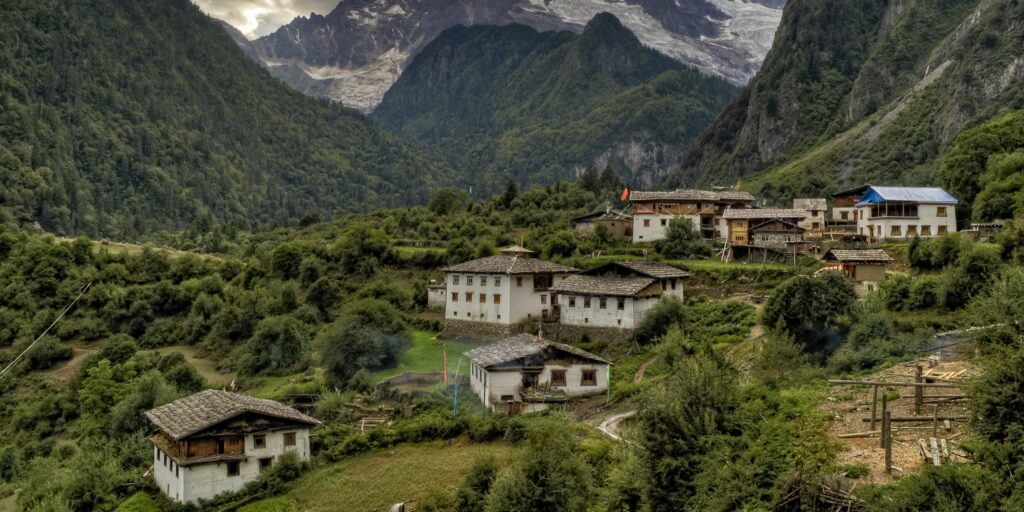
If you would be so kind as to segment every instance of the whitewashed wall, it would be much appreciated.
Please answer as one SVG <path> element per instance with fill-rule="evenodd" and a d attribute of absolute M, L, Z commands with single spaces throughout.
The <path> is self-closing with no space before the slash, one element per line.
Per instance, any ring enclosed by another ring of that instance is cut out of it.
<path fill-rule="evenodd" d="M 942 236 L 939 232 L 939 227 L 944 225 L 947 234 L 956 232 L 956 214 L 954 205 L 942 205 L 924 204 L 918 206 L 918 218 L 904 218 L 886 217 L 872 218 L 869 206 L 858 207 L 858 233 L 876 238 L 903 240 L 915 237 L 909 230 L 912 225 L 920 238 L 931 238 Z M 941 205 L 946 207 L 946 217 L 938 217 L 938 209 Z M 900 231 L 898 236 L 892 234 L 893 226 L 898 226 Z M 923 226 L 930 226 L 930 234 L 923 234 Z"/>
<path fill-rule="evenodd" d="M 509 325 L 532 319 L 539 319 L 546 308 L 549 312 L 553 310 L 550 291 L 534 291 L 534 275 L 477 274 L 461 273 L 450 273 L 447 277 L 446 318 L 467 321 L 471 321 Z M 487 293 L 487 303 L 479 303 L 479 293 Z M 560 282 L 566 276 L 555 274 L 553 278 L 553 284 Z M 494 304 L 494 294 L 501 294 L 501 304 Z M 472 301 L 466 302 L 466 293 L 473 293 Z M 468 284 L 468 276 L 473 276 L 473 285 Z M 487 277 L 485 285 L 481 285 L 483 275 Z M 500 278 L 500 285 L 494 285 L 496 278 Z M 522 278 L 522 286 L 517 285 L 518 278 Z M 458 284 L 455 284 L 455 276 L 458 276 Z M 456 293 L 459 301 L 455 301 Z"/>

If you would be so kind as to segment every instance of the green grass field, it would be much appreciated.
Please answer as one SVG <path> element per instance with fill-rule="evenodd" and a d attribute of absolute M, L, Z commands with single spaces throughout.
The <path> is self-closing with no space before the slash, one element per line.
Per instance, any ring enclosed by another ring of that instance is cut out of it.
<path fill-rule="evenodd" d="M 244 509 L 255 511 L 300 510 L 307 512 L 327 511 L 370 512 L 386 511 L 393 504 L 400 501 L 423 500 L 434 489 L 452 490 L 460 484 L 478 456 L 492 455 L 506 461 L 513 451 L 509 445 L 497 443 L 487 444 L 458 443 L 449 446 L 439 443 L 404 445 L 359 455 L 335 464 L 313 469 L 299 478 L 290 492 L 284 496 L 252 504 Z M 290 508 L 293 502 L 298 507 Z"/>
<path fill-rule="evenodd" d="M 234 373 L 221 374 L 216 368 L 216 364 L 213 361 L 201 358 L 196 355 L 196 351 L 194 347 L 182 345 L 159 348 L 155 350 L 162 355 L 177 352 L 181 353 L 185 358 L 187 362 L 195 368 L 203 379 L 211 386 L 227 386 L 238 376 Z"/>
<path fill-rule="evenodd" d="M 401 258 L 408 258 L 420 253 L 435 253 L 443 256 L 448 251 L 444 248 L 436 247 L 425 247 L 403 246 L 395 246 L 394 249 Z"/>
<path fill-rule="evenodd" d="M 389 377 L 407 372 L 442 372 L 444 346 L 447 346 L 449 366 L 453 372 L 459 360 L 465 352 L 480 345 L 474 343 L 435 339 L 436 333 L 425 331 L 413 331 L 413 344 L 400 360 L 398 367 L 378 371 L 373 373 L 375 382 Z M 465 373 L 468 369 L 467 363 L 463 362 L 460 373 Z"/>

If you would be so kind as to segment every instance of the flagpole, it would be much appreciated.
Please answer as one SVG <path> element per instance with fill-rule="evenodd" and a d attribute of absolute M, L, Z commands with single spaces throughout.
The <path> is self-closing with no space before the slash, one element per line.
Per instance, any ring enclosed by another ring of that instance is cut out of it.
<path fill-rule="evenodd" d="M 459 386 L 458 378 L 459 370 L 461 365 L 462 359 L 460 358 L 457 364 L 455 372 L 454 386 L 453 409 L 453 416 L 457 416 L 457 402 Z"/>

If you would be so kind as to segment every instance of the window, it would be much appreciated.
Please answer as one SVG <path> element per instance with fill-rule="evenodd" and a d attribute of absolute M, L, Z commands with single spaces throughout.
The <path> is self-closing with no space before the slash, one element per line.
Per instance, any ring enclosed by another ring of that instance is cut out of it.
<path fill-rule="evenodd" d="M 915 225 L 909 225 L 908 228 L 907 235 L 908 237 L 912 237 L 917 235 L 917 226 Z"/>
<path fill-rule="evenodd" d="M 479 301 L 481 304 L 485 304 L 486 302 L 486 294 L 484 293 L 480 293 L 479 296 Z"/>
<path fill-rule="evenodd" d="M 891 236 L 901 236 L 901 226 L 895 225 L 891 227 Z"/>
<path fill-rule="evenodd" d="M 945 207 L 937 207 L 937 217 L 947 217 L 947 208 Z"/>
<path fill-rule="evenodd" d="M 814 230 L 820 229 L 820 223 L 818 222 L 813 222 L 812 225 L 812 229 L 816 229 Z"/>
<path fill-rule="evenodd" d="M 591 306 L 591 299 L 590 297 L 586 297 L 585 299 L 584 297 L 584 303 L 583 307 L 586 308 L 590 308 Z"/>
<path fill-rule="evenodd" d="M 259 449 L 266 448 L 266 435 L 254 435 L 253 440 L 254 448 Z"/>
<path fill-rule="evenodd" d="M 494 278 L 494 286 L 496 286 L 496 287 L 501 285 L 501 277 L 499 276 Z"/>
<path fill-rule="evenodd" d="M 623 298 L 618 298 L 617 301 L 617 309 L 621 311 L 622 310 L 624 310 L 625 303 L 625 299 Z"/>
<path fill-rule="evenodd" d="M 501 304 L 501 295 L 499 294 L 493 294 L 493 303 L 496 304 Z"/>
<path fill-rule="evenodd" d="M 459 294 L 458 292 L 454 292 L 451 294 L 452 300 L 452 302 L 458 302 L 459 300 Z"/>
<path fill-rule="evenodd" d="M 924 236 L 931 236 L 932 233 L 930 225 L 924 225 L 922 226 L 921 227 L 921 235 Z"/>
<path fill-rule="evenodd" d="M 573 308 L 576 307 L 576 298 L 575 296 L 571 296 L 570 298 L 569 296 L 569 307 Z"/>
<path fill-rule="evenodd" d="M 523 285 L 523 278 L 521 277 L 516 277 L 516 286 L 518 287 L 522 287 Z"/>
<path fill-rule="evenodd" d="M 471 303 L 473 299 L 473 292 L 466 292 L 465 297 L 466 295 L 466 301 L 467 303 Z"/>
<path fill-rule="evenodd" d="M 466 314 L 467 317 L 471 317 L 471 313 L 467 311 Z"/>
<path fill-rule="evenodd" d="M 937 234 L 941 236 L 947 234 L 947 226 L 938 226 L 937 230 Z"/>
<path fill-rule="evenodd" d="M 606 309 L 607 304 L 607 300 L 604 296 L 599 299 L 599 308 L 602 309 Z"/>
<path fill-rule="evenodd" d="M 643 223 L 644 227 L 650 227 L 650 219 L 644 219 Z"/>
<path fill-rule="evenodd" d="M 267 458 L 259 458 L 259 470 L 261 474 L 267 469 L 271 467 L 273 460 L 272 456 Z"/>
<path fill-rule="evenodd" d="M 841 211 L 843 212 L 840 212 L 841 218 L 843 220 L 848 220 L 849 216 L 849 212 L 845 211 Z"/>
<path fill-rule="evenodd" d="M 176 478 L 180 478 L 180 466 L 175 465 L 175 476 Z"/>
<path fill-rule="evenodd" d="M 583 386 L 597 386 L 596 374 L 596 370 L 592 369 L 582 369 L 581 384 Z"/>
<path fill-rule="evenodd" d="M 240 463 L 237 461 L 229 461 L 227 464 L 227 476 L 230 477 L 238 476 L 240 473 Z"/>
<path fill-rule="evenodd" d="M 467 286 L 471 286 L 473 285 L 474 277 L 475 276 L 469 275 L 466 279 Z"/>
<path fill-rule="evenodd" d="M 294 432 L 290 432 L 283 435 L 284 441 L 284 447 L 296 446 L 296 435 Z"/>
<path fill-rule="evenodd" d="M 677 280 L 676 279 L 672 279 L 670 282 L 670 286 L 672 290 L 676 290 L 677 282 Z"/>
<path fill-rule="evenodd" d="M 540 299 L 541 304 L 547 304 L 547 295 L 545 294 L 541 294 Z"/>
<path fill-rule="evenodd" d="M 514 401 L 514 396 L 512 395 L 501 395 L 500 400 L 501 401 L 506 402 L 510 402 Z"/>
<path fill-rule="evenodd" d="M 459 285 L 460 281 L 460 276 L 458 275 L 453 275 L 452 280 L 453 278 L 453 285 Z"/>
<path fill-rule="evenodd" d="M 481 276 L 480 281 L 480 285 L 482 286 L 486 286 L 487 284 L 487 276 Z"/>
<path fill-rule="evenodd" d="M 551 386 L 566 386 L 566 374 L 565 370 L 551 370 Z"/>
<path fill-rule="evenodd" d="M 667 219 L 660 219 L 660 225 L 663 227 L 667 226 Z"/>

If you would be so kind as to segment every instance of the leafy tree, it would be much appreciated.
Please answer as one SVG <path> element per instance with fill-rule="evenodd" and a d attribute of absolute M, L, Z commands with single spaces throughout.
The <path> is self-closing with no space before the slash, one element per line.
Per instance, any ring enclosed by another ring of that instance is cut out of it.
<path fill-rule="evenodd" d="M 639 342 L 647 344 L 652 343 L 663 336 L 674 325 L 682 325 L 686 318 L 686 306 L 678 297 L 668 296 L 661 299 L 656 305 L 649 309 L 643 320 L 634 330 L 633 337 Z"/>
<path fill-rule="evenodd" d="M 245 345 L 245 358 L 240 368 L 241 373 L 247 375 L 265 374 L 270 375 L 280 375 L 294 371 L 307 359 L 307 337 L 301 322 L 289 316 L 277 316 L 263 319 L 258 324 L 252 336 Z"/>
<path fill-rule="evenodd" d="M 674 259 L 698 258 L 712 255 L 712 249 L 704 240 L 700 232 L 694 227 L 692 222 L 684 218 L 674 218 L 670 220 L 664 238 L 655 242 L 655 246 L 659 254 L 667 258 Z"/>
<path fill-rule="evenodd" d="M 443 188 L 435 193 L 434 197 L 430 201 L 428 205 L 429 210 L 438 215 L 449 215 L 463 208 L 466 198 L 463 192 L 457 193 L 449 188 Z"/>
<path fill-rule="evenodd" d="M 283 279 L 292 279 L 298 277 L 303 256 L 301 250 L 293 244 L 285 243 L 276 247 L 271 254 L 271 267 L 274 273 Z"/>
<path fill-rule="evenodd" d="M 507 184 L 504 192 L 499 200 L 499 204 L 505 209 L 511 209 L 513 202 L 518 196 L 518 189 L 515 180 L 510 179 Z"/>
<path fill-rule="evenodd" d="M 345 318 L 329 326 L 318 335 L 317 342 L 320 352 L 320 362 L 325 369 L 328 385 L 344 389 L 351 384 L 362 385 L 360 381 L 353 380 L 358 371 L 363 369 L 374 370 L 396 365 L 400 356 L 410 345 L 409 336 L 403 332 L 383 332 L 366 325 L 360 325 L 351 318 Z"/>
<path fill-rule="evenodd" d="M 110 415 L 110 433 L 111 437 L 125 436 L 138 431 L 146 431 L 149 427 L 149 423 L 143 413 L 146 411 L 169 402 L 177 397 L 177 392 L 173 386 L 166 381 L 160 372 L 155 370 L 145 373 L 134 382 L 132 391 L 112 408 Z"/>
<path fill-rule="evenodd" d="M 700 355 L 683 361 L 663 383 L 650 389 L 642 398 L 637 417 L 640 427 L 635 440 L 646 480 L 646 500 L 652 512 L 684 510 L 696 491 L 695 481 L 701 472 L 705 454 L 714 448 L 719 435 L 733 431 L 737 425 L 733 415 L 739 404 L 738 384 L 736 372 L 712 356 Z"/>
<path fill-rule="evenodd" d="M 799 276 L 791 278 L 778 286 L 765 305 L 762 315 L 764 325 L 779 328 L 783 331 L 790 334 L 809 351 L 817 353 L 831 351 L 839 345 L 840 337 L 836 329 L 836 322 L 839 317 L 848 313 L 857 299 L 851 284 L 838 272 L 825 272 L 818 276 Z"/>
<path fill-rule="evenodd" d="M 356 294 L 356 299 L 373 299 L 386 302 L 399 310 L 409 310 L 412 306 L 412 300 L 409 294 L 399 286 L 383 281 L 376 281 L 359 290 Z"/>
<path fill-rule="evenodd" d="M 456 491 L 454 507 L 456 512 L 472 512 L 484 510 L 487 496 L 499 471 L 499 465 L 497 459 L 492 455 L 479 457 L 475 459 L 463 482 Z"/>
<path fill-rule="evenodd" d="M 588 509 L 592 487 L 592 476 L 589 467 L 579 451 L 579 441 L 571 427 L 556 421 L 547 421 L 531 428 L 526 449 L 517 456 L 509 466 L 499 471 L 487 496 L 485 511 L 490 512 L 515 512 L 524 510 L 582 512 Z"/>
<path fill-rule="evenodd" d="M 306 302 L 318 308 L 322 313 L 326 313 L 336 305 L 341 300 L 341 291 L 333 280 L 325 277 L 317 280 L 307 289 Z"/>
<path fill-rule="evenodd" d="M 956 266 L 945 273 L 940 293 L 942 303 L 947 308 L 951 310 L 959 309 L 966 306 L 971 299 L 986 289 L 991 282 L 993 277 L 1003 266 L 999 249 L 991 246 L 977 245 L 961 255 Z"/>

